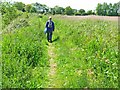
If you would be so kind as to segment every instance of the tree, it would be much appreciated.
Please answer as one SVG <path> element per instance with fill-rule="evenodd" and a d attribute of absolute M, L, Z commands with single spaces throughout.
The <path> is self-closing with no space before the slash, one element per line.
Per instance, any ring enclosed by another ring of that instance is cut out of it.
<path fill-rule="evenodd" d="M 111 16 L 118 16 L 118 13 L 117 12 L 119 8 L 120 2 L 116 3 L 115 2 L 112 6 L 111 2 L 110 4 L 105 3 L 101 4 L 99 2 L 96 9 L 97 15 Z"/>
<path fill-rule="evenodd" d="M 77 9 L 73 9 L 74 16 L 76 14 L 78 10 Z"/>
<path fill-rule="evenodd" d="M 79 12 L 80 15 L 85 15 L 85 10 L 84 9 L 80 9 Z"/>
<path fill-rule="evenodd" d="M 113 7 L 113 11 L 112 15 L 114 16 L 118 16 L 117 10 L 118 11 L 120 7 L 119 5 L 120 5 L 119 1 L 118 3 L 114 3 Z"/>
<path fill-rule="evenodd" d="M 116 4 L 118 4 L 118 10 L 117 11 L 119 17 L 120 15 L 120 1 Z"/>
<path fill-rule="evenodd" d="M 53 10 L 52 13 L 52 15 L 55 15 L 55 10 Z"/>
<path fill-rule="evenodd" d="M 55 6 L 54 9 L 56 14 L 64 14 L 65 9 L 63 7 Z"/>
<path fill-rule="evenodd" d="M 60 14 L 61 13 L 59 7 L 60 6 L 55 6 L 54 8 L 55 14 Z"/>
<path fill-rule="evenodd" d="M 73 15 L 73 9 L 69 6 L 65 8 L 65 13 L 68 15 Z"/>
<path fill-rule="evenodd" d="M 55 15 L 55 11 L 54 8 L 50 8 L 49 13 L 52 13 L 50 14 Z"/>
<path fill-rule="evenodd" d="M 45 4 L 41 4 L 36 2 L 37 3 L 33 3 L 32 5 L 36 10 L 37 13 L 41 13 L 41 14 L 45 13 L 49 11 L 49 9 Z"/>
<path fill-rule="evenodd" d="M 18 16 L 21 12 L 18 11 L 11 3 L 7 2 L 4 2 L 0 3 L 2 17 L 2 21 L 3 27 L 2 27 L 3 29 L 6 25 L 10 24 L 11 21 Z"/>
<path fill-rule="evenodd" d="M 107 13 L 108 16 L 112 16 L 113 14 L 113 5 L 111 3 L 107 6 L 109 6 L 109 9 Z"/>
<path fill-rule="evenodd" d="M 28 6 L 27 4 L 25 8 L 26 12 L 31 12 L 32 7 L 29 3 Z"/>
<path fill-rule="evenodd" d="M 102 15 L 102 4 L 98 3 L 96 9 L 96 14 L 98 15 Z"/>
<path fill-rule="evenodd" d="M 92 10 L 88 10 L 87 13 L 87 15 L 93 15 L 94 13 L 93 14 Z"/>
<path fill-rule="evenodd" d="M 106 16 L 109 10 L 109 8 L 108 4 L 104 2 L 102 6 L 102 15 Z"/>
<path fill-rule="evenodd" d="M 35 7 L 32 7 L 30 12 L 32 13 L 36 13 L 37 11 Z"/>
<path fill-rule="evenodd" d="M 43 11 L 43 13 L 47 13 L 49 11 L 49 7 L 47 5 L 43 4 L 41 4 L 41 7 Z"/>
<path fill-rule="evenodd" d="M 15 2 L 13 5 L 19 10 L 23 11 L 25 7 L 25 4 L 21 2 Z"/>

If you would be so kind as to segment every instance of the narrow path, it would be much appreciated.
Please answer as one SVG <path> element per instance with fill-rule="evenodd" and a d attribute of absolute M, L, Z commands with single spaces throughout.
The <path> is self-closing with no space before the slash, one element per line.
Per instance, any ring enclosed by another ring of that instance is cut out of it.
<path fill-rule="evenodd" d="M 56 55 L 54 51 L 54 47 L 51 42 L 50 44 L 49 42 L 48 51 L 49 58 L 50 66 L 50 70 L 48 76 L 49 78 L 49 82 L 48 87 L 50 88 L 54 88 L 55 86 L 55 80 L 56 82 L 55 78 L 56 72 L 56 68 L 57 64 L 55 63 L 55 59 Z"/>

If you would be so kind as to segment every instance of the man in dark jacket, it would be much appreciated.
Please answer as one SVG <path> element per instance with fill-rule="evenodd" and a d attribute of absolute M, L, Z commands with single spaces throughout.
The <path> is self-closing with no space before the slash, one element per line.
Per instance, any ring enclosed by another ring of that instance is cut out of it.
<path fill-rule="evenodd" d="M 50 16 L 48 21 L 46 22 L 47 34 L 47 38 L 48 42 L 52 43 L 52 34 L 55 28 L 54 26 L 54 22 L 52 21 L 52 17 Z"/>

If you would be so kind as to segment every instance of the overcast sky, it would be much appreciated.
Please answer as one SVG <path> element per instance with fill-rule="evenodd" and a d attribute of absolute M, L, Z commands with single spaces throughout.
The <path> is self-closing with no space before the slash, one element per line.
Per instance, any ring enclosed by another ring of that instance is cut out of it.
<path fill-rule="evenodd" d="M 28 4 L 38 2 L 42 4 L 45 4 L 50 7 L 54 7 L 56 5 L 61 6 L 65 8 L 66 6 L 70 6 L 74 9 L 80 9 L 91 10 L 95 10 L 96 7 L 98 3 L 104 3 L 102 2 L 112 3 L 116 3 L 120 1 L 120 0 L 9 0 L 12 1 L 17 1 L 22 2 L 26 4 Z"/>

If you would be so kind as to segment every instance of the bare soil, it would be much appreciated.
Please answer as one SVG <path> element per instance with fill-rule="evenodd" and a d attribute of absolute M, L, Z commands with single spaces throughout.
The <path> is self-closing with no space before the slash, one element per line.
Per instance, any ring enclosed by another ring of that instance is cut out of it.
<path fill-rule="evenodd" d="M 50 64 L 50 71 L 48 75 L 50 76 L 48 76 L 49 78 L 50 83 L 49 81 L 49 86 L 47 87 L 51 88 L 55 87 L 55 83 L 54 83 L 55 81 L 55 77 L 57 64 L 55 62 L 55 58 L 56 56 L 54 52 L 54 48 L 52 44 L 49 44 L 48 49 L 48 54 L 50 58 L 49 60 Z"/>

